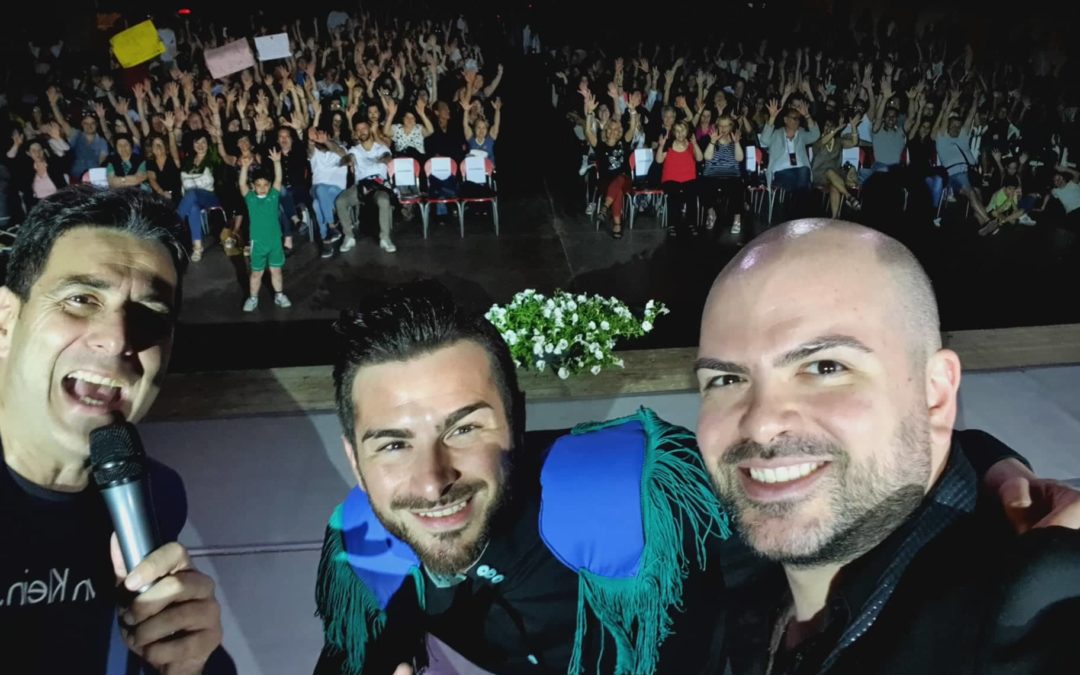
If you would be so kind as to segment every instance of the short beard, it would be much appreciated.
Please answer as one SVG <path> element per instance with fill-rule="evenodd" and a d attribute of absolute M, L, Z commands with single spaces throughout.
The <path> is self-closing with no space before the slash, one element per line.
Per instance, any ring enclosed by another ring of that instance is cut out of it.
<path fill-rule="evenodd" d="M 754 543 L 752 514 L 757 513 L 776 518 L 798 511 L 799 503 L 776 503 L 764 505 L 751 502 L 742 491 L 738 477 L 725 467 L 758 457 L 808 456 L 832 461 L 837 477 L 828 489 L 827 502 L 831 518 L 830 531 L 822 533 L 822 540 L 810 551 L 786 550 L 761 551 L 770 560 L 794 567 L 815 567 L 828 564 L 849 562 L 865 554 L 883 541 L 918 508 L 925 496 L 931 470 L 928 420 L 910 413 L 902 422 L 887 457 L 876 456 L 864 467 L 852 472 L 850 454 L 840 446 L 811 439 L 792 439 L 767 447 L 748 441 L 738 443 L 727 451 L 712 472 L 719 497 L 734 508 L 744 537 L 753 548 Z"/>
<path fill-rule="evenodd" d="M 391 502 L 391 513 L 385 513 L 371 504 L 378 519 L 390 534 L 407 544 L 417 556 L 426 570 L 432 574 L 445 577 L 463 573 L 478 560 L 483 553 L 490 538 L 492 523 L 508 501 L 511 493 L 510 488 L 511 465 L 509 457 L 511 453 L 506 453 L 501 481 L 496 484 L 486 511 L 481 517 L 479 533 L 472 542 L 462 541 L 465 530 L 441 533 L 435 536 L 438 541 L 446 544 L 445 548 L 433 550 L 411 534 L 401 521 L 392 516 L 393 512 L 401 509 L 420 510 L 436 509 L 475 496 L 485 489 L 485 484 L 478 481 L 454 484 L 442 498 L 435 502 L 418 499 L 401 499 Z"/>

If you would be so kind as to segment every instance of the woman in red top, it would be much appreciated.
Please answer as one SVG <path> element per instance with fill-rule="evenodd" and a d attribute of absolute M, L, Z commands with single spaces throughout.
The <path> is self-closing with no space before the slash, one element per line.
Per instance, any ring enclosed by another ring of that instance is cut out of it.
<path fill-rule="evenodd" d="M 660 140 L 656 154 L 655 161 L 662 164 L 661 186 L 667 196 L 668 222 L 668 236 L 675 238 L 680 230 L 688 230 L 691 236 L 697 235 L 695 208 L 690 207 L 696 196 L 697 162 L 703 161 L 703 154 L 699 146 L 690 136 L 689 128 L 685 121 L 679 121 L 671 128 L 674 136 L 670 143 L 666 133 Z"/>

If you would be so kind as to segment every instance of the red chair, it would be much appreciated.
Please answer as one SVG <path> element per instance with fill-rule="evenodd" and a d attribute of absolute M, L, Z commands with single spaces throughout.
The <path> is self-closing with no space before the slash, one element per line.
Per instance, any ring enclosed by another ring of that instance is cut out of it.
<path fill-rule="evenodd" d="M 437 159 L 446 160 L 447 165 L 449 166 L 450 176 L 456 178 L 459 176 L 459 166 L 452 159 L 443 157 L 427 159 L 424 165 L 424 175 L 430 188 L 433 172 L 433 161 Z M 462 208 L 459 197 L 434 197 L 429 193 L 425 198 L 425 207 L 430 214 L 430 205 L 435 204 L 452 205 L 459 213 L 459 222 Z M 425 224 L 425 229 L 424 236 L 427 237 L 427 229 Z"/>
<path fill-rule="evenodd" d="M 498 199 L 494 182 L 494 166 L 490 159 L 478 157 L 467 157 L 461 161 L 459 169 L 462 180 L 462 186 L 466 189 L 470 186 L 479 186 L 483 193 L 469 196 L 459 196 L 459 217 L 461 237 L 464 238 L 465 205 L 479 203 L 490 203 L 491 207 L 495 232 L 497 237 L 499 232 Z M 482 167 L 483 172 L 483 182 L 477 179 L 477 175 Z M 482 166 L 478 162 L 483 162 Z"/>
<path fill-rule="evenodd" d="M 627 193 L 627 206 L 629 229 L 633 229 L 636 210 L 636 198 L 640 196 L 658 196 L 657 217 L 662 228 L 666 227 L 668 214 L 667 209 L 667 195 L 660 187 L 647 187 L 636 182 L 647 178 L 653 159 L 653 152 L 651 148 L 640 148 L 631 153 L 629 160 L 631 175 L 631 186 Z M 648 163 L 639 172 L 638 165 L 638 153 L 642 153 L 642 157 L 648 157 Z"/>
<path fill-rule="evenodd" d="M 418 160 L 408 157 L 400 157 L 392 160 L 388 166 L 388 172 L 390 184 L 397 196 L 400 203 L 404 206 L 412 205 L 419 207 L 424 238 L 427 238 L 428 224 L 428 217 L 427 208 L 420 185 L 420 166 Z"/>

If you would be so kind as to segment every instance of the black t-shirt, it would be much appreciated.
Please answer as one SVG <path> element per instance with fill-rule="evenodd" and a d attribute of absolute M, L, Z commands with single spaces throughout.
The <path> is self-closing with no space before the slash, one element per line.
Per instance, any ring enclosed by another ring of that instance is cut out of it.
<path fill-rule="evenodd" d="M 0 580 L 0 655 L 6 665 L 20 664 L 16 671 L 27 674 L 80 673 L 106 673 L 116 610 L 115 579 L 108 545 L 113 528 L 102 498 L 91 489 L 73 494 L 50 491 L 28 482 L 0 462 Z"/>
<path fill-rule="evenodd" d="M 102 498 L 93 486 L 76 493 L 57 492 L 40 487 L 13 472 L 3 459 L 0 448 L 0 654 L 0 672 L 24 675 L 111 675 L 131 672 L 134 660 L 119 637 L 116 625 L 118 598 L 109 547 L 113 526 Z M 173 542 L 186 516 L 186 502 L 178 475 L 162 465 L 150 462 L 151 491 L 163 539 Z"/>
<path fill-rule="evenodd" d="M 465 153 L 465 141 L 461 121 L 455 118 L 451 118 L 446 131 L 442 131 L 438 124 L 434 122 L 434 132 L 425 139 L 425 148 L 429 156 L 440 156 L 449 157 L 457 161 L 463 160 Z"/>
<path fill-rule="evenodd" d="M 595 147 L 595 156 L 600 178 L 605 180 L 621 174 L 628 174 L 629 168 L 629 158 L 632 151 L 629 143 L 621 139 L 611 146 L 601 139 Z"/>

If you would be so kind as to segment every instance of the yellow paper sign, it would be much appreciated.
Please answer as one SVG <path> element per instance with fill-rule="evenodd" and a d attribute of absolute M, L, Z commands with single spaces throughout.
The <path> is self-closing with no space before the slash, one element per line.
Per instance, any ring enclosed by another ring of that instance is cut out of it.
<path fill-rule="evenodd" d="M 110 43 L 117 59 L 122 67 L 129 68 L 155 58 L 165 52 L 165 48 L 152 21 L 147 20 L 117 34 L 111 38 Z"/>

